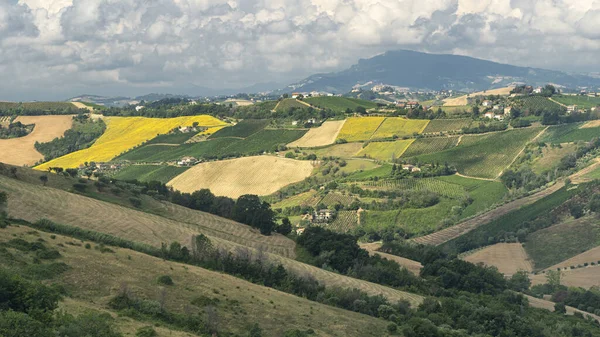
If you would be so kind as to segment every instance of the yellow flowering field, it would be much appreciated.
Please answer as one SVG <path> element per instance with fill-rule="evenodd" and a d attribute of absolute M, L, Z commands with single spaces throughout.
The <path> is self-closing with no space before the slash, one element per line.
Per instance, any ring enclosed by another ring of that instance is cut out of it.
<path fill-rule="evenodd" d="M 373 136 L 372 139 L 383 138 L 387 138 L 392 137 L 395 135 L 401 138 L 405 136 L 411 136 L 415 133 L 420 134 L 427 126 L 430 120 L 422 120 L 408 119 L 401 117 L 390 117 L 385 120 L 377 130 Z"/>
<path fill-rule="evenodd" d="M 209 136 L 215 133 L 223 128 L 227 126 L 228 125 L 222 125 L 220 126 L 210 127 L 199 133 L 195 136 Z"/>
<path fill-rule="evenodd" d="M 346 120 L 342 129 L 339 133 L 337 139 L 344 139 L 349 142 L 362 141 L 370 139 L 373 134 L 379 127 L 385 119 L 385 117 L 351 117 Z"/>
<path fill-rule="evenodd" d="M 399 158 L 414 141 L 416 139 L 407 139 L 405 140 L 400 140 L 392 142 L 371 142 L 356 155 L 360 157 L 364 156 L 375 159 L 379 160 L 390 161 Z"/>
<path fill-rule="evenodd" d="M 225 126 L 226 123 L 214 117 L 206 115 L 200 115 L 198 116 L 187 116 L 167 119 L 159 118 L 131 117 L 107 117 L 104 119 L 107 124 L 107 128 L 105 132 L 90 148 L 71 153 L 59 158 L 50 161 L 36 167 L 35 168 L 39 170 L 46 170 L 50 167 L 74 168 L 86 162 L 107 162 L 136 146 L 155 137 L 160 134 L 164 134 L 177 127 L 182 126 L 192 126 L 193 122 L 198 122 L 199 126 L 212 127 Z"/>

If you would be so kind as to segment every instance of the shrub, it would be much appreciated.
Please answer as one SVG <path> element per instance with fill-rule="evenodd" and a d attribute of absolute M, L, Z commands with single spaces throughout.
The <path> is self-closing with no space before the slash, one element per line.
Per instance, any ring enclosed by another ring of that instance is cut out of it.
<path fill-rule="evenodd" d="M 157 332 L 154 330 L 152 326 L 144 326 L 146 327 L 139 328 L 136 333 L 136 336 L 139 337 L 153 337 L 158 336 Z"/>
<path fill-rule="evenodd" d="M 170 286 L 174 285 L 174 283 L 172 279 L 169 275 L 163 275 L 159 277 L 157 281 L 160 284 Z"/>
<path fill-rule="evenodd" d="M 142 203 L 141 199 L 133 197 L 129 198 L 130 203 L 136 208 L 140 208 Z"/>
<path fill-rule="evenodd" d="M 396 332 L 398 328 L 396 324 L 395 323 L 392 323 L 388 324 L 387 328 L 388 332 L 393 334 L 394 333 Z"/>
<path fill-rule="evenodd" d="M 91 244 L 87 243 L 85 245 L 86 250 L 87 249 L 91 249 Z"/>
<path fill-rule="evenodd" d="M 73 186 L 74 189 L 79 192 L 85 192 L 87 188 L 87 185 L 80 183 L 74 183 Z"/>

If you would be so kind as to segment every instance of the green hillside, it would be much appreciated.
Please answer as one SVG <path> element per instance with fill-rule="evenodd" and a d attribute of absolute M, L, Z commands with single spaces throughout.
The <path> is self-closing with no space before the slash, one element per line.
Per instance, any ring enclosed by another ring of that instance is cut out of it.
<path fill-rule="evenodd" d="M 367 109 L 376 108 L 377 104 L 373 102 L 359 99 L 343 97 L 331 96 L 326 96 L 322 97 L 309 97 L 304 99 L 304 101 L 316 107 L 326 109 L 330 109 L 334 111 L 340 112 L 344 112 L 349 109 L 352 111 L 355 111 L 357 107 L 361 106 Z"/>

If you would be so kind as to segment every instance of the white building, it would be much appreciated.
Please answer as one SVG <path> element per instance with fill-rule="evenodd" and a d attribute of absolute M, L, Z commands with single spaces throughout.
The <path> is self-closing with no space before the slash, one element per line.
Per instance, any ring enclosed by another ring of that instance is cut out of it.
<path fill-rule="evenodd" d="M 136 105 L 135 110 L 139 112 L 141 110 L 145 108 L 144 106 L 137 106 Z"/>

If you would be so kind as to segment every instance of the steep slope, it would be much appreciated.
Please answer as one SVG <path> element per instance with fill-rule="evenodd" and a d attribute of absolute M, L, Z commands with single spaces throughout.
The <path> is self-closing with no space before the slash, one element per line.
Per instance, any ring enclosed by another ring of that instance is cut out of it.
<path fill-rule="evenodd" d="M 572 75 L 557 71 L 513 66 L 464 56 L 441 54 L 431 54 L 405 50 L 387 52 L 369 59 L 361 59 L 349 69 L 334 73 L 318 74 L 311 76 L 304 80 L 286 87 L 283 91 L 327 91 L 337 93 L 347 93 L 355 84 L 364 84 L 369 82 L 414 88 L 439 90 L 448 89 L 471 91 L 483 90 L 492 87 L 502 87 L 513 82 L 525 82 L 529 84 L 538 85 L 553 83 L 570 87 L 585 86 L 600 86 L 600 79 L 579 75 Z"/>

